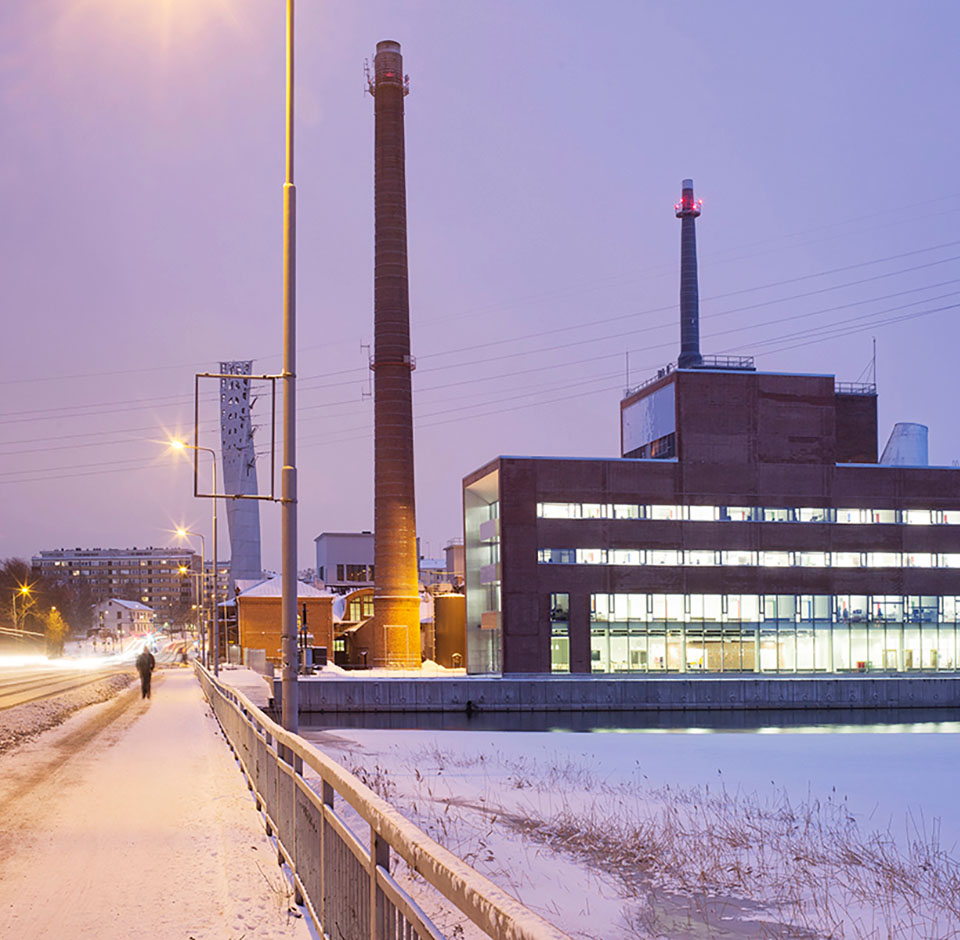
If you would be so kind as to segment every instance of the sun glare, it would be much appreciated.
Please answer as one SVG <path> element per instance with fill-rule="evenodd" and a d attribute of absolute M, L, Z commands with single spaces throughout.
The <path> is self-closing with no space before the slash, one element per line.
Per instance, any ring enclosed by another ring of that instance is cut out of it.
<path fill-rule="evenodd" d="M 235 3 L 228 0 L 68 0 L 65 12 L 59 24 L 61 33 L 76 30 L 84 24 L 94 26 L 102 35 L 146 48 L 158 48 L 165 53 L 171 49 L 197 40 L 209 29 L 241 29 Z"/>

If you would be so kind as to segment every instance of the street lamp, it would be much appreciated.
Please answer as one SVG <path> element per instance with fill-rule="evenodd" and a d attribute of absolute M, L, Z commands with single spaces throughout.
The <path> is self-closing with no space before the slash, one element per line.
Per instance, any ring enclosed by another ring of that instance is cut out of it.
<path fill-rule="evenodd" d="M 203 661 L 205 652 L 204 607 L 203 603 L 205 566 L 205 542 L 203 534 L 191 531 L 181 526 L 176 529 L 175 533 L 178 539 L 185 539 L 191 536 L 199 537 L 201 544 L 201 565 L 199 579 L 199 624 L 198 633 L 201 644 L 201 661 Z M 216 565 L 214 565 L 214 600 L 216 596 Z M 186 573 L 186 569 L 181 565 L 180 574 Z M 214 507 L 216 502 L 214 499 Z"/>
<path fill-rule="evenodd" d="M 25 584 L 19 586 L 17 590 L 13 592 L 12 601 L 12 609 L 14 624 L 14 631 L 16 632 L 21 629 L 18 620 L 16 602 L 18 596 L 25 598 L 21 605 L 21 615 L 24 616 L 26 611 L 24 606 L 30 594 L 30 586 Z"/>
<path fill-rule="evenodd" d="M 299 691 L 298 686 L 297 607 L 297 491 L 296 446 L 296 193 L 294 182 L 294 0 L 286 0 L 285 61 L 285 177 L 283 187 L 283 363 L 280 378 L 283 395 L 282 431 L 283 437 L 281 480 L 281 632 L 282 726 L 293 733 L 298 730 Z M 214 603 L 214 672 L 218 669 L 219 636 L 217 607 Z M 214 575 L 216 579 L 216 495 L 214 495 Z M 174 445 L 177 449 L 212 450 L 178 441 Z M 211 493 L 216 494 L 216 472 L 214 463 L 214 487 Z"/>
<path fill-rule="evenodd" d="M 286 46 L 285 167 L 283 229 L 283 370 L 282 377 L 283 399 L 283 446 L 281 478 L 281 630 L 282 726 L 295 734 L 298 730 L 299 691 L 298 684 L 297 614 L 297 490 L 295 390 L 296 356 L 295 305 L 296 219 L 296 192 L 294 182 L 294 0 L 286 0 Z"/>
<path fill-rule="evenodd" d="M 216 676 L 219 672 L 219 629 L 218 606 L 218 569 L 217 546 L 217 500 L 215 496 L 212 501 L 213 505 L 212 522 L 213 562 L 213 574 L 212 597 L 213 601 L 212 628 L 213 635 L 210 647 L 213 658 L 213 671 Z M 170 440 L 170 447 L 176 451 L 184 451 L 188 449 L 207 452 L 212 456 L 212 480 L 213 484 L 211 492 L 215 495 L 217 487 L 216 453 L 213 449 L 192 444 L 179 440 Z"/>

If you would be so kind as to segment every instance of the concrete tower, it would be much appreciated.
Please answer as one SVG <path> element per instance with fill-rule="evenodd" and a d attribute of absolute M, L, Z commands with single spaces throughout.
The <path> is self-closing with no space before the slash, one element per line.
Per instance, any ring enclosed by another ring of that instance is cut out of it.
<path fill-rule="evenodd" d="M 369 89 L 375 100 L 375 225 L 374 350 L 370 368 L 374 369 L 375 452 L 375 519 L 374 630 L 368 662 L 374 667 L 419 668 L 421 662 L 415 506 L 411 373 L 415 365 L 410 350 L 405 179 L 404 98 L 408 90 L 399 43 L 392 41 L 378 42 Z"/>
<path fill-rule="evenodd" d="M 252 361 L 221 361 L 220 372 L 238 377 L 220 379 L 220 409 L 222 468 L 225 492 L 233 494 L 254 494 L 258 492 L 253 434 L 250 411 L 250 380 L 241 377 L 252 374 Z M 231 553 L 231 590 L 235 580 L 262 578 L 260 545 L 259 504 L 256 500 L 226 500 Z"/>
<path fill-rule="evenodd" d="M 700 351 L 698 281 L 696 245 L 695 219 L 700 215 L 702 201 L 694 200 L 693 179 L 684 179 L 682 183 L 682 199 L 675 207 L 676 216 L 681 219 L 681 267 L 680 300 L 681 334 L 681 350 L 677 365 L 681 368 L 697 367 L 703 363 Z"/>

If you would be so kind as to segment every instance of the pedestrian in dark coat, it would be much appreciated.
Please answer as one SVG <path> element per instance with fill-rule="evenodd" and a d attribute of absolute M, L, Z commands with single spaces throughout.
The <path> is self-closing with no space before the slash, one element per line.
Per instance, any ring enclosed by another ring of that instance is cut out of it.
<path fill-rule="evenodd" d="M 151 698 L 151 678 L 156 662 L 155 658 L 146 646 L 145 646 L 136 660 L 136 667 L 139 673 L 141 682 L 142 698 Z"/>

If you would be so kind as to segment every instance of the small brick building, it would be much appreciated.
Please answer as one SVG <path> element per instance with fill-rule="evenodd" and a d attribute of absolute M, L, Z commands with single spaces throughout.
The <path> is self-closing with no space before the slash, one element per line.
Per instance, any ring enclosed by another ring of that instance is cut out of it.
<path fill-rule="evenodd" d="M 263 649 L 268 660 L 279 663 L 281 658 L 281 577 L 274 577 L 258 584 L 237 595 L 236 600 L 240 646 L 245 649 Z M 308 646 L 327 647 L 328 654 L 332 655 L 333 645 L 333 605 L 334 595 L 317 589 L 303 582 L 298 582 L 298 626 L 305 608 L 307 617 Z"/>

